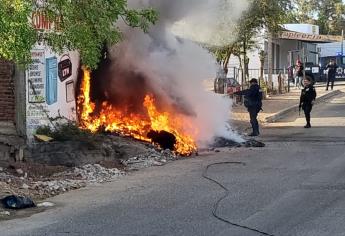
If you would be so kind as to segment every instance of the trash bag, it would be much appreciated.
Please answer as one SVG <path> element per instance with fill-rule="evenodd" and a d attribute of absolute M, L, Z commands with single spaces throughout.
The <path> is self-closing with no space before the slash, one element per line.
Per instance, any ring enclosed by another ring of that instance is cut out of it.
<path fill-rule="evenodd" d="M 22 209 L 36 207 L 36 205 L 29 197 L 12 195 L 6 197 L 1 200 L 5 208 L 12 209 Z"/>

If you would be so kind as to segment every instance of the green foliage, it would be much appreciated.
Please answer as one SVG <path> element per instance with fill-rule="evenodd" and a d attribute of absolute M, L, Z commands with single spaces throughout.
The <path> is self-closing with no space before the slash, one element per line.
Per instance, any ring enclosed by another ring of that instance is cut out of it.
<path fill-rule="evenodd" d="M 340 35 L 342 30 L 345 29 L 345 5 L 342 0 L 298 0 L 292 0 L 294 8 L 292 10 L 292 18 L 293 22 L 300 23 L 308 23 L 315 24 L 320 26 L 320 33 L 323 34 Z"/>
<path fill-rule="evenodd" d="M 217 59 L 217 61 L 221 63 L 225 71 L 231 54 L 240 58 L 243 54 L 243 58 L 247 58 L 246 55 L 247 51 L 256 47 L 257 45 L 255 38 L 261 30 L 268 29 L 272 33 L 278 33 L 281 29 L 280 25 L 285 22 L 288 17 L 287 10 L 291 8 L 291 2 L 287 0 L 251 0 L 251 5 L 247 11 L 242 16 L 236 29 L 237 39 L 235 42 L 222 48 L 216 48 L 211 50 L 214 54 Z M 245 64 L 248 63 L 248 60 L 244 60 Z"/>
<path fill-rule="evenodd" d="M 49 0 L 42 6 L 35 5 L 32 0 L 0 0 L 1 5 L 0 12 L 0 38 L 3 42 L 0 46 L 0 57 L 21 63 L 27 61 L 30 55 L 30 50 L 38 38 L 43 36 L 43 38 L 48 45 L 52 47 L 54 51 L 59 53 L 66 49 L 80 51 L 82 63 L 92 68 L 96 68 L 99 61 L 101 51 L 104 44 L 113 45 L 121 40 L 121 32 L 116 24 L 119 20 L 123 20 L 127 24 L 132 27 L 138 27 L 146 32 L 149 26 L 157 21 L 158 16 L 153 9 L 137 9 L 139 10 L 128 9 L 126 0 Z M 49 31 L 43 32 L 36 32 L 28 20 L 31 16 L 33 10 L 38 10 L 43 11 L 50 21 L 55 22 L 55 28 Z"/>
<path fill-rule="evenodd" d="M 89 131 L 80 129 L 75 122 L 67 121 L 69 122 L 63 123 L 57 123 L 53 129 L 49 126 L 43 126 L 39 127 L 36 131 L 36 134 L 40 135 L 44 135 L 48 136 L 52 138 L 56 141 L 64 142 L 67 141 L 79 141 L 88 142 L 93 140 L 94 139 L 94 135 L 90 132 Z"/>
<path fill-rule="evenodd" d="M 30 57 L 30 51 L 33 45 L 36 41 L 36 32 L 31 26 L 28 20 L 28 16 L 30 16 L 32 10 L 31 6 L 31 1 L 11 0 L 0 0 L 0 58 L 4 58 L 9 60 L 18 62 L 20 64 L 25 64 L 29 61 Z"/>

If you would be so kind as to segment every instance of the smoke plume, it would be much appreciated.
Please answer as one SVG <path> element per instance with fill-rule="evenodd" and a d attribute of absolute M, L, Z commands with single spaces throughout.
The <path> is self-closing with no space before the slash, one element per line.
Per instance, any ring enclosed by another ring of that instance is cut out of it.
<path fill-rule="evenodd" d="M 230 117 L 231 100 L 205 90 L 202 84 L 203 80 L 215 78 L 217 70 L 217 66 L 214 57 L 202 46 L 209 45 L 221 46 L 230 43 L 235 37 L 233 30 L 241 14 L 248 6 L 247 1 L 225 0 L 153 0 L 135 1 L 129 1 L 130 7 L 154 7 L 159 13 L 159 22 L 151 28 L 149 33 L 145 34 L 137 29 L 132 29 L 123 25 L 121 27 L 126 40 L 111 49 L 112 73 L 111 83 L 106 85 L 106 96 L 119 98 L 118 93 L 127 93 L 141 97 L 147 92 L 154 93 L 163 108 L 167 104 L 193 121 L 193 125 L 198 129 L 197 139 L 199 144 L 210 143 L 215 136 L 220 136 L 238 141 L 242 139 L 225 126 Z M 133 78 L 124 82 L 121 78 L 125 79 Z"/>

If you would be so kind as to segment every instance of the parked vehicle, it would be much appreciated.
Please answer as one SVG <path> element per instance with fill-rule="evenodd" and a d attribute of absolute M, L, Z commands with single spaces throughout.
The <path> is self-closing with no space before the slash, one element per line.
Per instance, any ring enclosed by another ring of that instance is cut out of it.
<path fill-rule="evenodd" d="M 241 86 L 238 81 L 237 81 L 233 78 L 227 78 L 226 83 L 226 91 L 228 95 L 232 95 L 236 92 L 242 91 L 241 90 Z"/>
<path fill-rule="evenodd" d="M 316 81 L 320 81 L 320 67 L 317 65 L 311 62 L 306 62 L 305 65 L 305 76 L 310 78 L 313 85 Z M 302 83 L 304 82 L 302 81 L 301 81 Z M 303 84 L 302 85 L 303 87 Z"/>
<path fill-rule="evenodd" d="M 321 57 L 320 60 L 319 64 L 320 68 L 320 81 L 325 82 L 327 81 L 327 76 L 328 72 L 326 68 L 329 63 L 331 59 L 335 60 L 338 67 L 336 75 L 336 80 L 345 80 L 345 57 L 339 56 L 329 56 L 325 57 Z"/>
<path fill-rule="evenodd" d="M 216 78 L 214 82 L 214 90 L 216 93 L 223 94 L 233 95 L 234 92 L 241 91 L 241 86 L 236 79 L 232 78 Z"/>

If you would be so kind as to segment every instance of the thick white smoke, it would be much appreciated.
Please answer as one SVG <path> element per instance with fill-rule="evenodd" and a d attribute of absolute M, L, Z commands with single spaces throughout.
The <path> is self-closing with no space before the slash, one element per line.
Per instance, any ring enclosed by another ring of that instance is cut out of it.
<path fill-rule="evenodd" d="M 159 11 L 159 22 L 151 28 L 149 34 L 144 34 L 140 30 L 124 28 L 125 41 L 112 50 L 114 56 L 125 66 L 135 71 L 145 74 L 160 93 L 165 94 L 172 102 L 183 103 L 188 112 L 193 115 L 193 124 L 199 131 L 197 138 L 199 145 L 211 142 L 216 135 L 232 139 L 238 141 L 242 141 L 239 136 L 226 128 L 227 123 L 230 117 L 231 100 L 205 90 L 202 84 L 203 80 L 214 78 L 217 71 L 217 67 L 214 57 L 199 43 L 217 46 L 230 43 L 235 37 L 233 30 L 237 20 L 248 5 L 247 1 L 225 0 L 148 0 L 144 1 L 130 1 L 130 7 L 144 7 L 151 6 Z"/>

